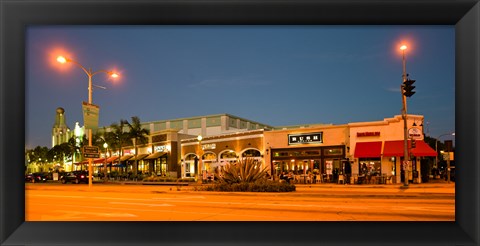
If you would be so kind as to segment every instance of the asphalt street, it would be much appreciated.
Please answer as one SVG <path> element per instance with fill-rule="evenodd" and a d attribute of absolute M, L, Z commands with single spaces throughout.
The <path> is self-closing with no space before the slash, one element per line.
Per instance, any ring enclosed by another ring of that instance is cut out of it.
<path fill-rule="evenodd" d="M 125 183 L 113 183 L 108 184 L 96 183 L 90 188 L 85 183 L 80 185 L 51 183 L 41 184 L 26 184 L 26 221 L 455 221 L 455 183 L 427 184 L 411 184 L 407 187 L 400 185 L 341 185 L 331 184 L 297 185 L 297 191 L 281 193 L 222 192 L 198 191 L 198 186 L 153 185 L 137 185 Z"/>

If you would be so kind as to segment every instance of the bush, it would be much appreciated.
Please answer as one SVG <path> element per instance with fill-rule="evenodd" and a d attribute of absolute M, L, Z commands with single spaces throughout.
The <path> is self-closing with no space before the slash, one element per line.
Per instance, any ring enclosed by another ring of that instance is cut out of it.
<path fill-rule="evenodd" d="M 254 182 L 249 182 L 233 183 L 231 184 L 223 182 L 203 187 L 199 190 L 210 191 L 233 192 L 291 192 L 296 190 L 295 185 L 286 183 L 282 183 L 274 181 L 268 180 L 261 180 Z"/>
<path fill-rule="evenodd" d="M 176 180 L 179 182 L 195 182 L 195 178 L 180 178 Z"/>
<path fill-rule="evenodd" d="M 142 181 L 147 182 L 176 182 L 177 180 L 176 178 L 166 177 L 151 175 L 153 176 L 146 177 L 142 179 Z"/>
<path fill-rule="evenodd" d="M 215 174 L 215 180 L 220 183 L 234 184 L 235 183 L 253 183 L 262 180 L 266 180 L 266 168 L 262 169 L 260 168 L 261 164 L 260 163 L 256 163 L 254 159 L 246 157 L 248 158 L 240 159 L 236 164 L 227 164 L 222 171 L 221 175 Z"/>

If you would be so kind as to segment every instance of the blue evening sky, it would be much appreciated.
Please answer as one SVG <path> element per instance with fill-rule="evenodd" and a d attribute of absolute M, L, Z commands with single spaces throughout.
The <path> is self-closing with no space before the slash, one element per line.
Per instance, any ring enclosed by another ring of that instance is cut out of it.
<path fill-rule="evenodd" d="M 93 76 L 93 83 L 108 89 L 93 88 L 93 103 L 100 106 L 100 127 L 137 115 L 143 122 L 226 113 L 273 126 L 322 123 L 344 124 L 352 122 L 375 121 L 401 114 L 402 55 L 399 46 L 405 40 L 410 48 L 406 51 L 407 71 L 416 82 L 416 94 L 408 99 L 408 114 L 425 115 L 426 134 L 433 137 L 455 131 L 455 26 L 30 26 L 26 32 L 26 147 L 51 146 L 51 133 L 57 107 L 64 107 L 68 127 L 73 128 L 76 121 L 83 125 L 81 102 L 88 101 L 88 82 L 86 74 L 73 64 L 61 65 L 55 61 L 56 56 L 63 54 L 94 71 L 116 69 L 122 76 L 117 80 L 112 80 L 102 73 Z"/>

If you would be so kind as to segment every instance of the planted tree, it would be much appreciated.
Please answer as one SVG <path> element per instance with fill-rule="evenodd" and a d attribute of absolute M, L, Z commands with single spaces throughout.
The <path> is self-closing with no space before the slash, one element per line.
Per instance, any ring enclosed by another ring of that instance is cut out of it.
<path fill-rule="evenodd" d="M 135 116 L 131 117 L 132 122 L 130 124 L 127 120 L 126 123 L 129 129 L 128 135 L 134 142 L 133 141 L 135 152 L 136 156 L 138 152 L 138 143 L 143 144 L 149 143 L 148 142 L 148 136 L 150 133 L 148 129 L 143 129 L 139 117 Z M 135 157 L 135 162 L 133 170 L 135 176 L 137 175 L 138 163 L 138 161 Z"/>

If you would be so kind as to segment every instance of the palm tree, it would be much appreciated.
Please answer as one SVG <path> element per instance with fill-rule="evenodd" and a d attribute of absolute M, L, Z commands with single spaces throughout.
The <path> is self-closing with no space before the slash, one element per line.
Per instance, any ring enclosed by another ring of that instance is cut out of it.
<path fill-rule="evenodd" d="M 83 140 L 85 141 L 80 141 L 78 145 L 77 142 L 77 138 L 74 136 L 73 136 L 65 143 L 69 153 L 68 152 L 67 157 L 71 157 L 72 163 L 72 169 L 73 171 L 73 166 L 76 159 L 75 157 L 77 152 L 79 152 L 83 146 L 83 142 L 84 143 L 88 142 L 84 140 L 86 140 L 86 136 L 84 134 L 83 136 Z"/>
<path fill-rule="evenodd" d="M 148 136 L 150 133 L 148 129 L 143 129 L 139 117 L 135 116 L 133 116 L 132 118 L 131 116 L 132 123 L 127 122 L 129 121 L 124 122 L 128 125 L 129 131 L 129 136 L 132 140 L 134 145 L 135 151 L 135 156 L 134 173 L 135 177 L 137 174 L 138 165 L 138 161 L 136 158 L 138 152 L 137 143 L 144 144 L 148 143 Z"/>
<path fill-rule="evenodd" d="M 116 150 L 117 149 L 120 151 L 120 155 L 122 158 L 123 154 L 123 148 L 128 142 L 129 144 L 129 133 L 124 131 L 125 129 L 125 125 L 129 123 L 128 122 L 127 120 L 121 119 L 120 124 L 116 123 L 112 123 L 110 127 L 112 128 L 111 134 L 112 142 L 112 146 L 111 148 Z"/>

